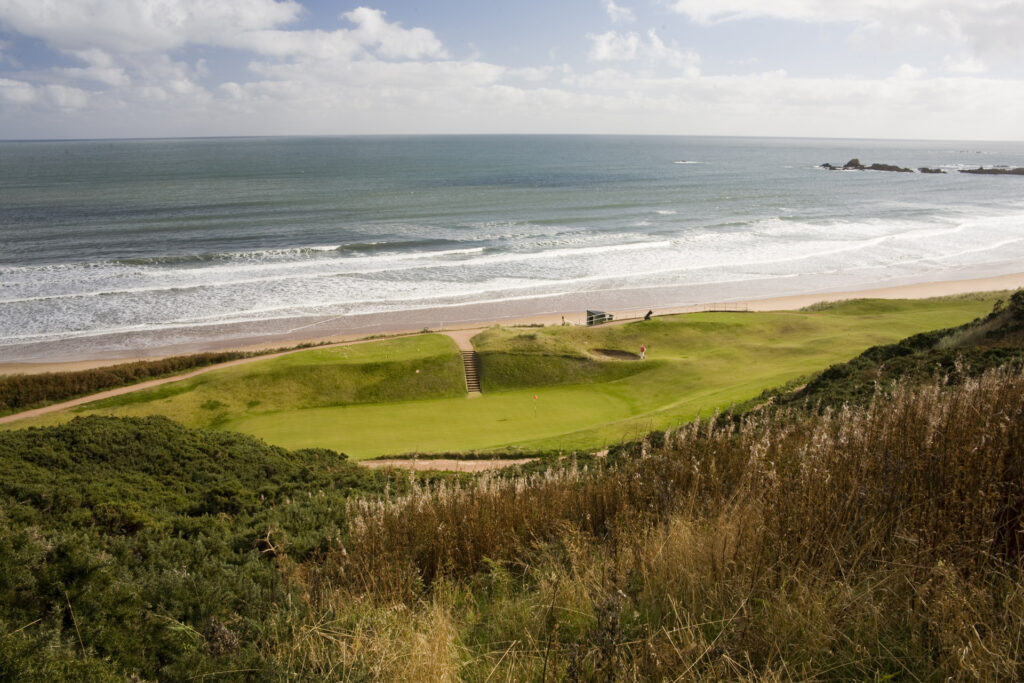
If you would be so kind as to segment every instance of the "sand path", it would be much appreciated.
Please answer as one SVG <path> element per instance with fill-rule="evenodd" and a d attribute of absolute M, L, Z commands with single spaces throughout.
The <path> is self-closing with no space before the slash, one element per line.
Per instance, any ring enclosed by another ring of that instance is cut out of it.
<path fill-rule="evenodd" d="M 537 458 L 464 460 L 456 459 L 426 459 L 412 458 L 410 459 L 386 459 L 357 461 L 358 465 L 374 469 L 389 468 L 397 468 L 421 471 L 434 470 L 473 473 L 498 469 L 528 463 Z"/>
<path fill-rule="evenodd" d="M 441 332 L 454 340 L 460 351 L 474 351 L 471 341 L 472 337 L 486 329 L 482 327 L 454 330 L 448 330 Z"/>

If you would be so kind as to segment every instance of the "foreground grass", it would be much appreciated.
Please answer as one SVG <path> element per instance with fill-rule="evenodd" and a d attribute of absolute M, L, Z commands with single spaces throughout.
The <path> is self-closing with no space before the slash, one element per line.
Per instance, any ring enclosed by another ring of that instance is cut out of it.
<path fill-rule="evenodd" d="M 874 346 L 919 332 L 964 323 L 989 311 L 997 295 L 910 301 L 855 300 L 811 312 L 695 314 L 602 328 L 560 327 L 488 330 L 473 340 L 480 354 L 484 396 L 465 401 L 458 354 L 448 338 L 432 336 L 297 353 L 283 358 L 212 373 L 191 380 L 85 407 L 74 413 L 137 416 L 162 413 L 191 426 L 221 428 L 249 433 L 286 448 L 325 447 L 344 452 L 357 459 L 385 454 L 519 448 L 566 451 L 596 449 L 751 399 L 767 387 L 784 385 Z M 642 343 L 649 348 L 647 361 L 620 360 L 638 352 Z M 55 423 L 70 418 L 70 414 L 39 419 L 31 424 Z"/>

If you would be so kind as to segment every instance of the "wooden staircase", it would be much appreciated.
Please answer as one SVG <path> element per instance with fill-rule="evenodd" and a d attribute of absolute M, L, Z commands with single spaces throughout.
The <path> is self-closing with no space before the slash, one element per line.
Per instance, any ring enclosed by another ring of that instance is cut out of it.
<path fill-rule="evenodd" d="M 481 393 L 479 381 L 478 364 L 477 355 L 475 351 L 461 351 L 462 355 L 466 380 L 467 392 L 472 395 Z"/>

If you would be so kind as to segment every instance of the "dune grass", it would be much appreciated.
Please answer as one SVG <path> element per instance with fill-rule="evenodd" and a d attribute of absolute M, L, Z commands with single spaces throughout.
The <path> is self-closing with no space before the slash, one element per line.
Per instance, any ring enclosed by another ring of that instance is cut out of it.
<path fill-rule="evenodd" d="M 280 657 L 307 667 L 306 674 L 398 680 L 745 681 L 1021 680 L 1024 667 L 1021 645 L 1024 593 L 1021 472 L 1024 378 L 1019 371 L 996 369 L 952 387 L 936 382 L 898 385 L 866 406 L 822 413 L 786 411 L 696 422 L 618 449 L 581 467 L 555 468 L 533 476 L 485 477 L 470 485 L 423 489 L 390 499 L 350 504 L 349 536 L 323 557 L 304 563 L 290 575 L 307 587 L 308 626 L 280 650 Z"/>
<path fill-rule="evenodd" d="M 84 406 L 73 412 L 42 417 L 30 424 L 54 424 L 81 413 L 132 416 L 163 414 L 190 426 L 237 430 L 288 448 L 324 447 L 342 451 L 357 459 L 386 454 L 515 448 L 571 450 L 596 449 L 752 399 L 767 387 L 780 386 L 847 359 L 873 345 L 891 342 L 918 332 L 960 324 L 990 311 L 996 294 L 915 301 L 858 300 L 807 311 L 764 313 L 709 313 L 674 316 L 606 327 L 491 328 L 473 339 L 480 357 L 484 396 L 466 401 L 460 359 L 452 340 L 436 334 L 309 351 L 209 373 L 193 379 Z M 641 343 L 649 347 L 646 361 L 623 359 L 638 353 Z"/>

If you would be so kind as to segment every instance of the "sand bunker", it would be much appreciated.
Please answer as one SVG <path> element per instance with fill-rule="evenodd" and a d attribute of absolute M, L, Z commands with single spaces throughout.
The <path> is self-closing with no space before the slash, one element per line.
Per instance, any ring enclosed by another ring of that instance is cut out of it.
<path fill-rule="evenodd" d="M 618 360 L 624 360 L 635 361 L 640 360 L 639 354 L 615 349 L 594 349 L 593 352 L 599 355 Z"/>

